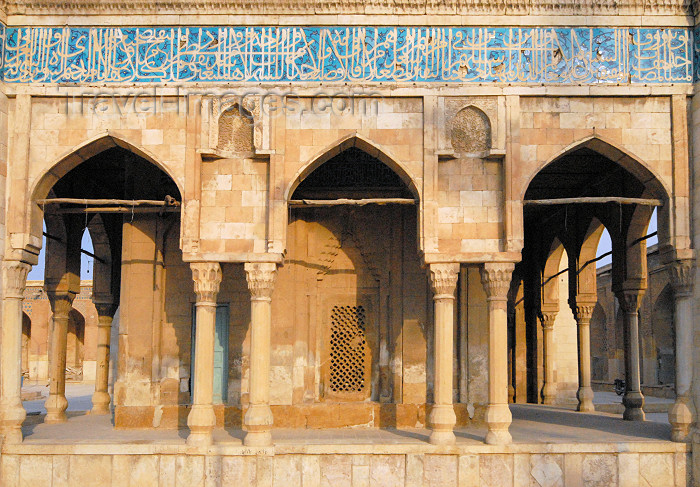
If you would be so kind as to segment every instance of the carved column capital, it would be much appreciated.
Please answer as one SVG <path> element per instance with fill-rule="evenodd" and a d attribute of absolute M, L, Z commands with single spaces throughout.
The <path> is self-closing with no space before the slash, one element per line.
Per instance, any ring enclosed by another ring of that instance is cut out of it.
<path fill-rule="evenodd" d="M 197 262 L 195 263 L 190 263 L 194 285 L 194 290 L 197 296 L 197 304 L 205 303 L 212 304 L 216 304 L 216 297 L 219 291 L 220 285 L 222 278 L 222 272 L 219 262 Z"/>
<path fill-rule="evenodd" d="M 429 265 L 429 273 L 431 285 L 434 295 L 434 299 L 454 299 L 456 287 L 459 275 L 460 263 L 439 263 Z"/>
<path fill-rule="evenodd" d="M 640 308 L 645 291 L 645 289 L 631 288 L 623 289 L 615 291 L 615 294 L 622 309 L 625 313 L 636 313 Z"/>
<path fill-rule="evenodd" d="M 572 311 L 576 320 L 578 325 L 587 325 L 589 324 L 595 307 L 595 303 L 584 303 L 578 304 L 572 307 Z"/>
<path fill-rule="evenodd" d="M 487 300 L 506 300 L 508 291 L 510 287 L 513 271 L 515 267 L 513 263 L 485 263 L 481 271 L 481 281 L 487 295 Z"/>
<path fill-rule="evenodd" d="M 552 330 L 554 327 L 554 325 L 558 312 L 554 311 L 555 312 L 547 312 L 543 311 L 540 315 L 540 319 L 543 330 Z"/>
<path fill-rule="evenodd" d="M 670 282 L 674 290 L 676 297 L 688 297 L 692 295 L 692 291 L 695 267 L 693 260 L 688 259 L 686 260 L 677 260 L 670 263 L 667 268 L 668 269 Z"/>
<path fill-rule="evenodd" d="M 277 263 L 265 262 L 267 263 L 245 263 L 244 267 L 246 274 L 246 278 L 251 296 L 251 300 L 262 300 L 269 301 L 273 292 L 277 269 Z"/>
<path fill-rule="evenodd" d="M 27 275 L 32 265 L 19 261 L 3 261 L 3 268 L 4 297 L 11 298 L 20 299 L 24 297 L 24 293 L 26 286 L 26 281 Z"/>
<path fill-rule="evenodd" d="M 113 301 L 109 300 L 101 300 L 93 299 L 93 303 L 97 311 L 99 317 L 107 316 L 113 318 L 114 315 L 118 306 Z"/>

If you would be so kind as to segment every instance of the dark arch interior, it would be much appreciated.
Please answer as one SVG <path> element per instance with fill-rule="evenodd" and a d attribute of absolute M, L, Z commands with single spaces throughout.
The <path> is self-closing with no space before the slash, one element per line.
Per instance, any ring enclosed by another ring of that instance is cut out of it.
<path fill-rule="evenodd" d="M 378 159 L 355 147 L 351 147 L 332 158 L 320 166 L 301 182 L 292 195 L 292 199 L 371 198 L 382 197 L 413 198 L 412 194 L 398 175 L 390 168 Z"/>
<path fill-rule="evenodd" d="M 549 165 L 540 171 L 530 184 L 525 195 L 525 200 L 534 199 L 559 198 L 593 196 L 613 196 L 640 197 L 644 191 L 645 187 L 635 176 L 621 166 L 602 155 L 588 148 L 581 148 L 565 156 Z"/>
<path fill-rule="evenodd" d="M 137 155 L 119 147 L 114 147 L 97 154 L 70 171 L 55 184 L 52 189 L 54 197 L 67 198 L 79 198 L 142 199 L 164 200 L 167 194 L 180 201 L 180 193 L 175 183 L 168 175 L 153 164 Z"/>

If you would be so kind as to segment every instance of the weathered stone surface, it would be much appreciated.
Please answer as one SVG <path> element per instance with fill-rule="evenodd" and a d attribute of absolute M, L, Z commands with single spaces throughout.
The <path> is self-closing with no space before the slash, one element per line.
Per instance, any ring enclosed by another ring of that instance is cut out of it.
<path fill-rule="evenodd" d="M 513 461 L 513 456 L 501 454 L 488 454 L 486 455 L 481 455 L 479 459 L 480 463 L 479 468 L 481 483 L 482 486 L 505 487 L 512 487 L 514 482 Z"/>
<path fill-rule="evenodd" d="M 583 456 L 582 475 L 584 485 L 592 487 L 603 487 L 613 485 L 617 485 L 618 474 L 617 465 L 617 460 L 615 456 L 610 454 L 602 454 L 598 455 L 592 454 L 587 454 Z"/>
<path fill-rule="evenodd" d="M 352 483 L 352 457 L 345 455 L 327 455 L 320 458 L 320 465 L 321 487 L 351 487 Z"/>
<path fill-rule="evenodd" d="M 643 453 L 639 455 L 639 471 L 640 485 L 644 487 L 649 487 L 661 485 L 672 485 L 675 483 L 674 470 L 674 459 L 672 454 L 647 454 Z"/>
<path fill-rule="evenodd" d="M 371 486 L 402 487 L 406 484 L 406 473 L 405 456 L 401 455 L 374 455 L 369 458 L 370 474 L 369 478 Z"/>
<path fill-rule="evenodd" d="M 445 486 L 445 487 L 452 486 L 456 487 L 458 484 L 458 458 L 453 456 L 445 455 L 425 455 L 423 460 L 424 474 L 424 481 L 426 486 L 432 487 Z"/>

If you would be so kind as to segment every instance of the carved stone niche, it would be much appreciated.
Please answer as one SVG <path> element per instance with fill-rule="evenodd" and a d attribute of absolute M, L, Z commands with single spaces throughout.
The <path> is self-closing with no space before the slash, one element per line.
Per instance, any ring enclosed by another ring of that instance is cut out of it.
<path fill-rule="evenodd" d="M 464 154 L 476 154 L 487 153 L 491 148 L 491 125 L 488 117 L 483 111 L 471 105 L 460 110 L 453 118 L 450 129 L 450 135 L 451 143 L 455 153 Z"/>
<path fill-rule="evenodd" d="M 441 134 L 439 144 L 442 148 L 438 152 L 452 157 L 461 155 L 475 157 L 492 157 L 497 138 L 495 131 L 499 110 L 497 97 L 456 97 L 444 99 L 444 105 L 441 110 L 442 114 L 441 126 L 447 129 Z"/>
<path fill-rule="evenodd" d="M 260 145 L 262 137 L 258 103 L 252 99 L 247 98 L 241 103 L 220 101 L 213 99 L 211 107 L 211 116 L 209 122 L 209 145 L 220 157 L 239 156 L 251 156 Z"/>

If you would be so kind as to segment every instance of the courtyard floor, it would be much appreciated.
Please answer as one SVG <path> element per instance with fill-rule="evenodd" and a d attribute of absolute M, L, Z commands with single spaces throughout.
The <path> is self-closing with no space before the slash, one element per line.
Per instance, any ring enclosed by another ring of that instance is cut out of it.
<path fill-rule="evenodd" d="M 511 404 L 513 422 L 510 429 L 514 443 L 599 443 L 654 442 L 671 440 L 667 413 L 648 413 L 646 422 L 633 422 L 623 421 L 620 414 L 600 412 L 585 414 L 563 407 L 517 404 Z M 109 416 L 92 416 L 88 414 L 93 387 L 89 384 L 68 384 L 67 389 L 69 419 L 65 424 L 51 425 L 42 423 L 45 412 L 43 405 L 44 399 L 23 402 L 29 414 L 24 426 L 25 444 L 108 443 L 155 443 L 184 444 L 189 430 L 114 430 Z M 326 430 L 297 430 L 277 429 L 273 430 L 274 445 L 311 444 L 359 445 L 364 444 L 427 444 L 429 429 L 396 429 L 346 428 Z M 485 426 L 471 426 L 455 430 L 458 443 L 466 446 L 482 444 L 486 431 Z M 220 444 L 241 445 L 244 433 L 241 429 L 218 429 L 215 433 L 215 441 Z M 596 404 L 619 404 L 620 397 L 611 392 L 596 392 Z M 649 403 L 672 403 L 670 399 L 648 398 Z M 45 385 L 30 385 L 24 388 L 44 391 Z"/>

